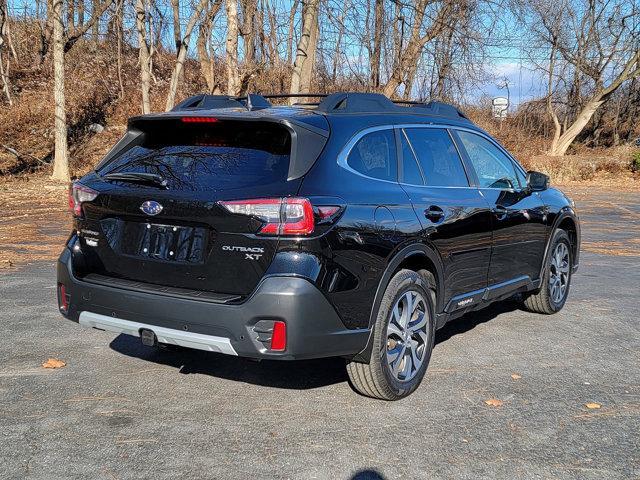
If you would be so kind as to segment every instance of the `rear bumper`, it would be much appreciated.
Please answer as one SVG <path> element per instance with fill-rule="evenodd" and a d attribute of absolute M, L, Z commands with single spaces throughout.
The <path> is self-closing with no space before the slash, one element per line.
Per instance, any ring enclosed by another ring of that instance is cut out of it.
<path fill-rule="evenodd" d="M 58 283 L 64 284 L 70 300 L 66 318 L 86 326 L 132 335 L 139 336 L 141 329 L 149 329 L 155 332 L 159 342 L 228 354 L 256 358 L 293 360 L 337 356 L 351 356 L 363 350 L 370 331 L 347 329 L 333 307 L 322 293 L 310 282 L 304 278 L 280 276 L 265 277 L 251 296 L 241 304 L 224 304 L 119 288 L 86 282 L 72 275 L 70 252 L 66 247 L 57 264 Z M 286 322 L 286 350 L 280 352 L 269 351 L 264 332 L 253 331 L 256 324 L 262 320 Z"/>

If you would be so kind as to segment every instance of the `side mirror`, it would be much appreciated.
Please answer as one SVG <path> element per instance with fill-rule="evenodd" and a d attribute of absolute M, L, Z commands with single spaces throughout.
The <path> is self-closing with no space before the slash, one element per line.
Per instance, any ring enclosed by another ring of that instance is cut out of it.
<path fill-rule="evenodd" d="M 545 174 L 539 172 L 533 171 L 529 171 L 526 176 L 526 180 L 528 188 L 533 191 L 542 191 L 548 189 L 550 184 L 550 178 Z"/>

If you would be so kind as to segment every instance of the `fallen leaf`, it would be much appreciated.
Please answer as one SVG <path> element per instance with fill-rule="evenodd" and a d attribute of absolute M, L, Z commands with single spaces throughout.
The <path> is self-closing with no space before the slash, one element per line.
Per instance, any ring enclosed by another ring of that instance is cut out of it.
<path fill-rule="evenodd" d="M 53 369 L 62 368 L 66 366 L 65 362 L 61 360 L 53 358 L 49 358 L 47 361 L 42 364 L 42 367 L 47 368 Z"/>
<path fill-rule="evenodd" d="M 503 401 L 502 401 L 498 399 L 489 399 L 484 401 L 484 403 L 490 406 L 495 407 L 499 407 L 503 405 Z"/>
<path fill-rule="evenodd" d="M 511 376 L 512 379 L 514 380 L 518 380 L 522 378 L 522 376 L 518 374 L 514 373 Z"/>
<path fill-rule="evenodd" d="M 590 402 L 585 404 L 586 408 L 591 409 L 599 409 L 601 408 L 601 404 L 593 402 Z"/>

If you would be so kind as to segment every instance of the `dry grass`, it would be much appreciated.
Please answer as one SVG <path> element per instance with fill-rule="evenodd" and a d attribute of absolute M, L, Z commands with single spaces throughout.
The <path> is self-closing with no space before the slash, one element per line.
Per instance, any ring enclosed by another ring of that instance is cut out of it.
<path fill-rule="evenodd" d="M 67 212 L 67 186 L 50 181 L 44 176 L 33 176 L 25 178 L 0 179 L 0 205 L 2 205 L 2 215 L 0 219 L 0 271 L 16 268 L 22 265 L 44 260 L 52 261 L 56 259 L 69 235 L 71 226 L 70 216 Z"/>

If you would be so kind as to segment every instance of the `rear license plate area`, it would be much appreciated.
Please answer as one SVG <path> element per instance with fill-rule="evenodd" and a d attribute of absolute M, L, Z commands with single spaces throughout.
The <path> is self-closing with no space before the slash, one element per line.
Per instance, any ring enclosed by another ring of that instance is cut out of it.
<path fill-rule="evenodd" d="M 121 254 L 161 261 L 187 263 L 202 263 L 207 242 L 207 229 L 200 227 L 134 222 L 124 222 L 124 228 L 122 234 L 122 240 L 119 244 Z"/>

